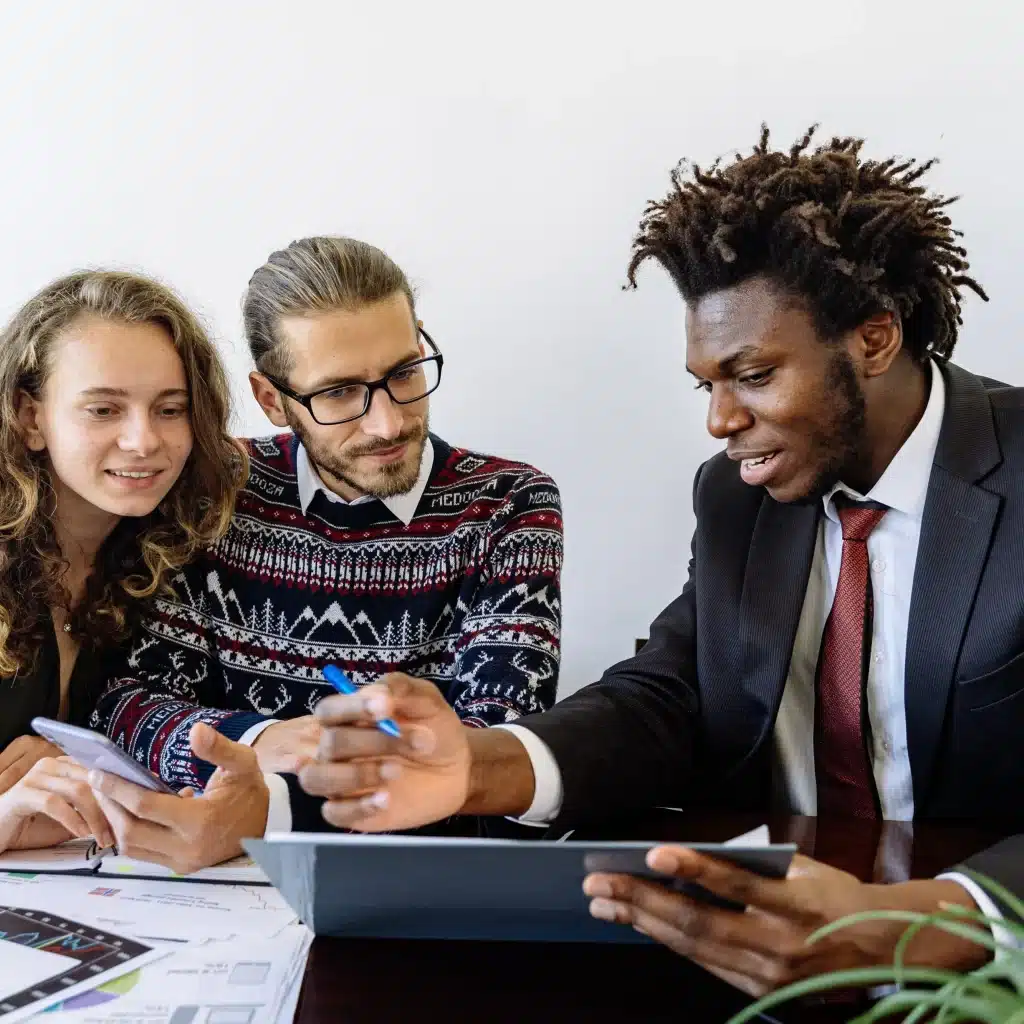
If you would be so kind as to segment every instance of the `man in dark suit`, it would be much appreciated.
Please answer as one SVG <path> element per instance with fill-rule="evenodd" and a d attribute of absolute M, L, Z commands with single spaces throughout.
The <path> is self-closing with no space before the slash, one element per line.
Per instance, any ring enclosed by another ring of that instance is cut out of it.
<path fill-rule="evenodd" d="M 468 731 L 423 686 L 400 676 L 322 705 L 321 761 L 302 772 L 307 791 L 328 797 L 323 814 L 331 822 L 365 831 L 407 827 L 460 811 L 569 826 L 638 807 L 698 804 L 896 821 L 968 819 L 1024 831 L 1024 621 L 1024 391 L 980 378 L 948 362 L 957 338 L 963 287 L 979 293 L 943 208 L 948 204 L 917 184 L 927 164 L 863 161 L 858 140 L 840 139 L 811 152 L 809 135 L 790 151 L 771 151 L 766 131 L 752 154 L 706 172 L 675 173 L 671 194 L 644 214 L 629 275 L 650 257 L 668 269 L 687 305 L 687 367 L 709 396 L 708 429 L 727 449 L 700 468 L 693 490 L 697 524 L 684 592 L 656 619 L 644 650 L 547 712 L 494 730 Z M 888 961 L 903 927 L 852 930 L 808 948 L 803 941 L 817 927 L 853 911 L 875 907 L 932 911 L 945 902 L 997 914 L 1000 908 L 965 874 L 877 887 L 803 857 L 785 881 L 764 881 L 678 847 L 653 852 L 651 865 L 748 903 L 761 912 L 743 915 L 702 905 L 658 885 L 620 876 L 591 876 L 586 883 L 594 915 L 636 926 L 753 994 L 822 970 Z M 912 961 L 964 968 L 987 956 L 974 945 L 931 929 L 912 944 Z M 985 858 L 985 870 L 1024 894 L 1024 836 Z M 388 714 L 405 727 L 402 741 L 363 726 Z"/>

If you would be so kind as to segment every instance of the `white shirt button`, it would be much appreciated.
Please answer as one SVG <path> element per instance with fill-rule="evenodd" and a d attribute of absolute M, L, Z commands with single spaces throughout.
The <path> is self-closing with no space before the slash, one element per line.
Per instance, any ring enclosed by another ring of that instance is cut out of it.
<path fill-rule="evenodd" d="M 873 653 L 873 659 L 876 664 L 881 664 L 884 660 L 884 652 L 879 650 Z"/>
<path fill-rule="evenodd" d="M 882 559 L 879 558 L 872 561 L 872 570 L 878 573 L 884 572 L 886 568 L 886 562 Z"/>

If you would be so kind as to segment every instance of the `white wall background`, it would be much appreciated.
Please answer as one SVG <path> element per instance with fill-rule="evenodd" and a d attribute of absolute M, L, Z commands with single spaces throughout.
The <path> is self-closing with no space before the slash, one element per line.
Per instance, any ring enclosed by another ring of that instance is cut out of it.
<path fill-rule="evenodd" d="M 212 325 L 237 382 L 239 431 L 267 431 L 244 381 L 249 364 L 240 332 L 239 296 L 251 272 L 271 250 L 307 233 L 345 232 L 382 246 L 406 269 L 419 289 L 421 314 L 447 356 L 446 380 L 434 403 L 434 427 L 453 442 L 528 460 L 550 472 L 562 486 L 567 532 L 562 693 L 577 688 L 624 655 L 682 584 L 692 523 L 689 492 L 693 471 L 716 447 L 703 431 L 705 396 L 692 392 L 684 371 L 682 308 L 665 277 L 652 266 L 636 294 L 621 291 L 631 238 L 646 200 L 663 195 L 671 166 L 683 155 L 704 161 L 753 144 L 762 118 L 787 145 L 813 120 L 828 134 L 865 134 L 871 155 L 941 156 L 933 184 L 965 197 L 953 211 L 992 303 L 968 299 L 960 362 L 1017 383 L 1024 379 L 1020 270 L 1024 230 L 1019 113 L 1024 71 L 1019 55 L 1023 16 L 1009 2 L 734 0 L 730 3 L 567 0 L 456 3 L 445 0 L 230 2 L 97 2 L 5 4 L 0 12 L 0 316 L 5 316 L 47 280 L 79 265 L 118 265 L 149 271 L 175 285 Z"/>

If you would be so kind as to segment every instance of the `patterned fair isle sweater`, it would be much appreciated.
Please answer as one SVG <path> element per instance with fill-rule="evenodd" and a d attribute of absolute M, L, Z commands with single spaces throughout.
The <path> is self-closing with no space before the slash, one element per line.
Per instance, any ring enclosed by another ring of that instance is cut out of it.
<path fill-rule="evenodd" d="M 322 666 L 333 661 L 359 685 L 396 670 L 434 681 L 467 725 L 493 725 L 548 708 L 555 700 L 559 654 L 562 524 L 559 493 L 552 479 L 527 465 L 454 448 L 433 436 L 434 462 L 412 523 L 405 527 L 380 500 L 346 506 L 317 493 L 303 515 L 297 485 L 294 436 L 288 434 L 246 441 L 252 460 L 251 473 L 225 538 L 173 578 L 175 600 L 157 600 L 93 714 L 91 723 L 172 784 L 202 786 L 211 767 L 192 756 L 187 735 L 194 722 L 206 721 L 234 740 L 268 717 L 284 719 L 309 714 L 332 689 L 322 678 Z"/>

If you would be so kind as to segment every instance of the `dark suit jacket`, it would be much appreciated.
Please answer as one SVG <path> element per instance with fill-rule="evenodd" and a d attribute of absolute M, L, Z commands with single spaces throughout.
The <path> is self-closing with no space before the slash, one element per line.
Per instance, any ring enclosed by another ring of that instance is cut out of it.
<path fill-rule="evenodd" d="M 772 789 L 772 737 L 806 589 L 822 506 L 777 504 L 764 490 L 743 484 L 736 464 L 719 454 L 700 468 L 693 491 L 697 519 L 688 578 L 681 594 L 652 624 L 649 641 L 637 656 L 610 668 L 601 680 L 562 701 L 547 713 L 518 720 L 548 743 L 560 766 L 565 793 L 559 826 L 647 806 L 707 803 L 733 808 L 768 810 Z M 946 409 L 926 499 L 912 595 L 905 673 L 906 719 L 917 818 L 976 820 L 1024 832 L 1024 389 L 1011 388 L 948 365 Z M 1016 869 L 1007 861 L 1000 878 L 1024 893 L 1024 839 L 1017 840 Z"/>

